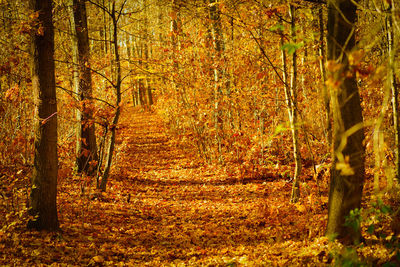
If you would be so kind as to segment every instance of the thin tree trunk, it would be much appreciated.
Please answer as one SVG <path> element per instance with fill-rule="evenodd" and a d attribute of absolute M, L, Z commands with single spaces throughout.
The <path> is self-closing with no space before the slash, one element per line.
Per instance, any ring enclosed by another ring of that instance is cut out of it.
<path fill-rule="evenodd" d="M 392 98 L 391 100 L 392 104 L 393 116 L 393 123 L 395 138 L 395 150 L 394 148 L 395 156 L 395 177 L 397 181 L 400 181 L 400 155 L 399 151 L 400 141 L 400 136 L 399 113 L 398 90 L 398 86 L 397 82 L 395 61 L 396 49 L 394 39 L 395 41 L 394 29 L 393 25 L 394 15 L 394 0 L 391 7 L 391 12 L 388 17 L 387 20 L 388 44 L 389 68 L 389 76 L 390 86 L 392 94 Z"/>
<path fill-rule="evenodd" d="M 147 71 L 148 67 L 149 57 L 149 49 L 150 51 L 149 44 L 150 46 L 149 37 L 149 29 L 148 14 L 148 10 L 147 1 L 143 0 L 144 23 L 143 32 L 144 37 L 143 40 L 143 45 L 145 62 L 144 67 Z M 153 103 L 152 93 L 151 86 L 151 82 L 149 77 L 147 73 L 146 72 L 145 84 L 145 88 L 147 99 L 146 104 L 150 107 Z"/>
<path fill-rule="evenodd" d="M 79 60 L 78 43 L 78 39 L 76 31 L 75 14 L 74 16 L 75 10 L 73 10 L 78 8 L 75 5 L 75 0 L 70 0 L 71 7 L 70 10 L 71 33 L 72 47 L 73 74 L 73 86 L 74 96 L 78 106 L 76 109 L 76 124 L 75 135 L 76 139 L 75 152 L 76 166 L 78 171 L 79 167 L 78 160 L 82 152 L 82 137 L 81 139 L 82 128 L 81 109 L 79 108 L 79 104 L 81 100 L 80 78 L 79 69 Z"/>
<path fill-rule="evenodd" d="M 103 10 L 103 28 L 102 30 L 104 34 L 104 43 L 102 42 L 104 45 L 104 51 L 106 55 L 108 52 L 108 48 L 109 44 L 108 39 L 108 30 L 107 25 L 109 24 L 107 18 L 107 14 L 105 10 Z M 102 0 L 102 6 L 105 7 L 106 7 L 105 4 L 106 3 L 105 0 Z"/>
<path fill-rule="evenodd" d="M 288 96 L 291 98 L 288 104 L 290 110 L 291 116 L 289 116 L 291 127 L 293 143 L 293 154 L 295 163 L 295 167 L 292 190 L 291 195 L 291 202 L 293 203 L 297 202 L 300 196 L 299 183 L 299 177 L 301 173 L 301 157 L 299 141 L 298 134 L 298 122 L 297 99 L 297 52 L 295 51 L 292 55 L 291 75 L 290 94 L 286 96 Z M 289 5 L 289 13 L 291 21 L 291 41 L 295 43 L 296 37 L 295 26 L 295 8 L 293 5 Z"/>
<path fill-rule="evenodd" d="M 384 144 L 384 132 L 381 130 L 390 100 L 392 100 L 394 129 L 395 133 L 395 158 L 398 151 L 397 134 L 397 119 L 395 115 L 397 111 L 395 108 L 397 104 L 397 92 L 394 74 L 394 63 L 393 40 L 393 34 L 390 13 L 386 21 L 388 44 L 388 51 L 387 55 L 389 59 L 388 74 L 388 81 L 384 91 L 384 99 L 381 106 L 381 110 L 377 119 L 376 120 L 373 135 L 373 145 L 375 161 L 374 172 L 374 180 L 373 184 L 375 194 L 378 195 L 381 193 L 380 186 L 381 167 L 385 169 L 385 174 L 387 181 L 387 189 L 391 189 L 393 182 L 393 175 L 390 168 L 387 164 L 383 146 Z M 397 157 L 395 162 L 397 163 Z M 396 98 L 393 96 L 396 95 Z"/>
<path fill-rule="evenodd" d="M 378 118 L 376 120 L 374 129 L 373 134 L 373 147 L 375 160 L 374 173 L 374 192 L 377 196 L 380 192 L 380 175 L 381 167 L 384 167 L 385 161 L 384 148 L 383 150 L 384 140 L 384 135 L 381 129 L 386 113 L 387 109 L 390 99 L 390 84 L 385 89 L 385 93 L 384 98 Z"/>
<path fill-rule="evenodd" d="M 320 37 L 319 42 L 319 60 L 320 70 L 322 82 L 322 94 L 325 108 L 326 124 L 325 129 L 326 127 L 326 137 L 330 145 L 332 137 L 332 128 L 331 126 L 332 116 L 329 97 L 326 84 L 326 73 L 325 64 L 326 60 L 325 43 L 325 31 L 323 13 L 323 7 L 318 8 L 318 17 Z"/>
<path fill-rule="evenodd" d="M 179 50 L 179 37 L 181 33 L 181 29 L 180 6 L 180 0 L 173 0 L 172 7 L 172 14 L 171 27 L 170 29 L 171 35 L 172 54 L 171 56 L 173 68 L 172 81 L 172 86 L 174 90 L 176 93 L 176 100 L 179 104 L 180 100 L 179 85 L 178 86 L 176 77 L 178 77 L 179 71 L 179 64 L 177 58 L 177 54 Z"/>
<path fill-rule="evenodd" d="M 139 38 L 137 38 L 135 44 L 136 44 L 136 48 L 137 56 L 139 59 L 138 63 L 141 69 L 140 76 L 137 80 L 138 93 L 137 91 L 138 101 L 140 106 L 145 107 L 146 103 L 145 98 L 145 89 L 144 80 L 145 80 L 142 76 L 146 75 L 145 74 L 142 70 L 145 68 L 144 65 L 143 61 L 144 57 L 144 51 L 143 30 L 143 23 L 140 21 L 137 26 L 139 32 L 142 36 Z M 143 3 L 142 7 L 143 9 L 144 1 Z"/>
<path fill-rule="evenodd" d="M 301 171 L 301 157 L 300 153 L 298 137 L 297 120 L 297 94 L 296 90 L 297 80 L 297 55 L 295 51 L 292 55 L 291 74 L 291 79 L 290 86 L 288 82 L 287 63 L 286 51 L 282 49 L 282 58 L 283 72 L 282 76 L 284 84 L 285 97 L 286 101 L 289 120 L 290 125 L 292 134 L 293 150 L 293 154 L 295 163 L 295 167 L 293 179 L 293 183 L 291 195 L 291 202 L 293 203 L 297 202 L 300 195 L 299 184 L 299 178 Z M 293 42 L 295 39 L 295 9 L 293 5 L 289 5 L 289 13 L 291 20 L 291 38 Z M 282 34 L 280 44 L 282 48 L 284 44 L 283 39 L 283 32 Z"/>
<path fill-rule="evenodd" d="M 131 64 L 131 57 L 132 43 L 130 34 L 127 31 L 125 37 L 126 48 L 126 52 L 128 64 L 128 68 L 130 71 L 132 67 Z M 132 81 L 132 79 L 130 79 L 130 83 L 129 86 L 131 87 L 132 103 L 133 106 L 136 106 L 135 101 L 135 90 L 134 84 Z"/>
<path fill-rule="evenodd" d="M 224 50 L 224 45 L 222 33 L 221 16 L 220 11 L 217 0 L 209 0 L 209 10 L 212 29 L 211 31 L 212 35 L 214 48 L 215 52 L 213 56 L 215 68 L 214 69 L 214 118 L 215 122 L 216 138 L 218 149 L 218 153 L 222 153 L 223 124 L 223 115 L 221 107 L 221 103 L 223 95 L 222 89 L 223 71 L 221 65 L 222 54 Z M 219 162 L 222 159 L 219 154 Z"/>
<path fill-rule="evenodd" d="M 33 29 L 33 40 L 31 48 L 32 58 L 32 85 L 34 90 L 35 112 L 35 139 L 34 162 L 29 212 L 33 217 L 28 223 L 28 228 L 33 228 L 39 230 L 57 230 L 59 226 L 56 201 L 57 193 L 58 158 L 57 151 L 57 105 L 55 81 L 54 48 L 54 31 L 52 17 L 52 0 L 31 0 L 31 4 L 33 11 L 38 12 L 39 16 L 36 25 L 40 25 L 44 32 L 40 35 L 38 27 Z"/>
<path fill-rule="evenodd" d="M 121 65 L 119 52 L 118 41 L 118 19 L 115 8 L 115 1 L 112 5 L 111 17 L 113 25 L 113 42 L 112 42 L 114 49 L 115 71 L 116 79 L 114 87 L 116 92 L 116 108 L 114 116 L 111 127 L 110 125 L 111 135 L 108 150 L 105 168 L 100 185 L 100 189 L 105 192 L 112 162 L 113 154 L 115 146 L 116 132 L 121 110 L 121 82 L 122 84 L 121 75 Z M 121 8 L 125 5 L 126 1 L 124 1 Z"/>

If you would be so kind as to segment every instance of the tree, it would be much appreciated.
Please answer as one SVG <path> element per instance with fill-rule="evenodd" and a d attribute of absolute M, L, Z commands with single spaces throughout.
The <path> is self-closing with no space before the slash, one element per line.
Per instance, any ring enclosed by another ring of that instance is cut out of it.
<path fill-rule="evenodd" d="M 221 104 L 223 96 L 222 86 L 221 86 L 223 78 L 224 73 L 221 64 L 223 51 L 224 53 L 225 46 L 222 34 L 221 13 L 218 2 L 214 0 L 209 0 L 209 9 L 211 24 L 211 31 L 213 43 L 214 48 L 215 52 L 213 56 L 213 62 L 216 67 L 214 69 L 214 114 L 216 137 L 216 141 L 218 146 L 219 160 L 221 162 L 222 142 L 224 128 L 223 121 L 223 114 Z"/>
<path fill-rule="evenodd" d="M 77 167 L 78 173 L 83 172 L 90 175 L 95 174 L 98 158 L 95 131 L 95 127 L 92 116 L 90 101 L 92 97 L 92 80 L 89 60 L 90 56 L 90 48 L 89 44 L 87 20 L 85 0 L 72 0 L 72 17 L 73 47 L 74 69 L 74 91 L 77 96 L 81 106 L 77 111 L 78 126 L 77 131 L 77 143 L 76 147 Z"/>
<path fill-rule="evenodd" d="M 179 38 L 182 32 L 181 14 L 180 13 L 181 5 L 179 0 L 172 1 L 171 20 L 170 30 L 171 40 L 172 51 L 171 56 L 173 70 L 175 74 L 179 74 L 179 66 L 177 58 L 178 51 L 180 50 L 180 40 Z M 183 96 L 181 99 L 180 86 L 178 83 L 176 75 L 172 75 L 172 78 L 171 78 L 173 90 L 176 91 L 177 98 L 177 102 L 184 102 Z"/>
<path fill-rule="evenodd" d="M 356 6 L 351 0 L 331 0 L 328 5 L 328 61 L 329 81 L 331 93 L 331 99 L 334 123 L 333 128 L 333 160 L 329 195 L 327 236 L 337 235 L 338 238 L 348 242 L 358 242 L 361 236 L 359 227 L 349 227 L 346 223 L 346 216 L 350 216 L 350 211 L 360 208 L 365 172 L 364 166 L 365 150 L 363 143 L 364 137 L 362 112 L 356 79 L 349 63 L 349 55 L 355 47 L 355 38 Z"/>
<path fill-rule="evenodd" d="M 51 230 L 57 230 L 59 226 L 56 201 L 57 191 L 58 160 L 57 153 L 57 105 L 55 79 L 54 50 L 54 31 L 52 17 L 52 0 L 31 0 L 31 5 L 37 17 L 37 23 L 32 36 L 32 44 L 31 48 L 32 58 L 32 83 L 35 101 L 35 136 L 34 161 L 29 213 L 33 216 L 28 223 L 28 228 Z"/>
<path fill-rule="evenodd" d="M 281 35 L 280 44 L 282 49 L 281 53 L 282 61 L 282 68 L 283 70 L 282 77 L 284 84 L 285 99 L 287 107 L 288 114 L 290 126 L 292 134 L 293 151 L 293 155 L 295 163 L 295 168 L 293 178 L 293 182 L 291 196 L 291 202 L 295 204 L 300 196 L 299 183 L 299 177 L 301 173 L 301 155 L 300 151 L 297 124 L 298 119 L 297 100 L 297 54 L 295 50 L 294 51 L 290 51 L 291 57 L 291 67 L 290 71 L 291 75 L 290 85 L 289 83 L 287 67 L 287 57 L 285 49 L 284 39 L 284 35 L 281 31 Z M 293 5 L 289 5 L 289 12 L 291 28 L 291 41 L 295 41 L 295 9 Z M 291 46 L 294 44 L 286 44 L 286 46 Z"/>
<path fill-rule="evenodd" d="M 332 138 L 331 119 L 331 112 L 330 108 L 329 95 L 327 90 L 326 81 L 326 70 L 325 65 L 326 61 L 325 44 L 326 43 L 325 38 L 324 15 L 323 8 L 322 6 L 318 8 L 318 14 L 319 34 L 320 32 L 319 39 L 319 45 L 318 49 L 319 55 L 319 61 L 321 77 L 323 85 L 322 89 L 323 99 L 324 104 L 326 111 L 326 136 L 329 142 Z"/>
<path fill-rule="evenodd" d="M 395 20 L 394 9 L 394 2 L 389 1 L 389 9 L 390 13 L 386 19 L 387 34 L 388 44 L 389 69 L 389 73 L 388 73 L 392 95 L 393 124 L 394 129 L 395 141 L 394 151 L 395 157 L 395 174 L 397 181 L 400 181 L 400 144 L 400 131 L 399 116 L 398 89 L 397 76 L 395 71 L 396 69 L 396 61 L 395 61 L 397 46 L 396 48 L 395 35 L 395 30 L 393 24 Z"/>
<path fill-rule="evenodd" d="M 144 58 L 145 62 L 144 67 L 147 71 L 149 69 L 149 65 L 148 63 L 150 58 L 149 57 L 149 52 L 151 48 L 151 44 L 149 41 L 150 37 L 149 32 L 149 9 L 148 4 L 146 0 L 143 0 L 143 10 L 144 14 L 143 23 L 143 35 L 142 50 L 144 54 Z M 153 101 L 152 90 L 151 81 L 148 74 L 146 72 L 145 86 L 146 94 L 147 98 L 146 103 L 149 107 L 153 105 Z"/>
<path fill-rule="evenodd" d="M 297 92 L 297 54 L 295 50 L 292 53 L 291 75 L 290 90 L 286 80 L 285 87 L 286 102 L 288 106 L 288 112 L 291 130 L 292 132 L 293 150 L 293 154 L 295 163 L 295 167 L 292 190 L 291 195 L 291 202 L 296 203 L 300 196 L 299 181 L 299 177 L 301 173 L 301 157 L 299 140 L 297 127 L 298 127 Z M 294 42 L 296 41 L 295 21 L 295 8 L 293 5 L 289 5 L 289 11 L 291 26 L 291 41 Z M 283 50 L 282 53 L 286 53 Z"/>
<path fill-rule="evenodd" d="M 110 126 L 111 134 L 109 144 L 107 151 L 107 156 L 104 170 L 101 182 L 99 187 L 102 191 L 106 191 L 107 182 L 112 162 L 113 153 L 115 148 L 116 132 L 121 110 L 122 93 L 121 92 L 122 79 L 121 68 L 120 53 L 118 41 L 118 22 L 127 1 L 124 0 L 121 5 L 119 10 L 116 9 L 116 5 L 115 0 L 112 4 L 111 10 L 109 10 L 104 7 L 99 7 L 104 9 L 110 17 L 112 22 L 113 29 L 112 36 L 112 42 L 114 58 L 114 66 L 115 81 L 110 81 L 115 91 L 116 98 L 115 111 L 112 123 Z"/>

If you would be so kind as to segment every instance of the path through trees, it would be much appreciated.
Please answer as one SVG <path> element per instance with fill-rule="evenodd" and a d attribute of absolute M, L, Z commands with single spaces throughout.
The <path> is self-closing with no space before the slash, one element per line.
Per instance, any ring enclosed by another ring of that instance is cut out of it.
<path fill-rule="evenodd" d="M 231 177 L 221 168 L 214 168 L 204 164 L 196 158 L 196 151 L 178 144 L 177 140 L 168 135 L 160 118 L 155 113 L 144 113 L 130 107 L 123 109 L 116 145 L 115 166 L 110 176 L 109 190 L 105 193 L 94 192 L 94 187 L 77 180 L 73 182 L 67 179 L 60 181 L 59 202 L 61 233 L 14 232 L 15 240 L 19 240 L 15 247 L 6 249 L 16 265 L 38 262 L 45 264 L 54 262 L 81 265 L 100 263 L 114 265 L 118 263 L 159 265 L 183 262 L 191 265 L 211 264 L 246 263 L 302 265 L 306 263 L 319 264 L 327 260 L 327 238 L 308 240 L 323 235 L 327 212 L 323 212 L 327 199 L 323 202 L 312 200 L 311 204 L 289 204 L 291 182 L 283 179 L 269 180 L 237 180 Z M 309 188 L 309 196 L 316 195 L 316 189 Z M 13 239 L 5 238 L 10 246 Z M 0 263 L 4 256 L 0 251 Z M 33 236 L 38 242 L 31 242 Z"/>

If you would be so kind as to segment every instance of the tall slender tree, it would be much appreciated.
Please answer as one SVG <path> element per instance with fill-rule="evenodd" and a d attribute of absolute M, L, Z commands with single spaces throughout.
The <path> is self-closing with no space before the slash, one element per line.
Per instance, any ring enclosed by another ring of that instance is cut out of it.
<path fill-rule="evenodd" d="M 180 9 L 181 9 L 180 0 L 173 0 L 172 3 L 170 32 L 171 36 L 171 40 L 172 52 L 171 57 L 173 69 L 173 70 L 177 75 L 179 72 L 179 64 L 177 59 L 177 55 L 180 48 L 179 42 L 180 42 L 179 38 L 182 30 L 182 27 Z M 180 91 L 179 85 L 175 75 L 172 75 L 172 86 L 175 91 L 176 91 L 177 97 L 177 102 L 183 101 L 183 99 L 180 99 L 180 95 L 179 91 Z"/>
<path fill-rule="evenodd" d="M 319 34 L 320 32 L 319 39 L 319 45 L 318 49 L 319 55 L 319 61 L 320 69 L 322 84 L 322 92 L 324 105 L 326 110 L 325 115 L 326 113 L 326 137 L 330 143 L 332 137 L 331 116 L 331 112 L 329 96 L 326 84 L 326 70 L 325 66 L 326 60 L 326 52 L 325 43 L 326 45 L 325 37 L 324 14 L 324 10 L 322 6 L 318 8 L 318 14 Z"/>
<path fill-rule="evenodd" d="M 214 0 L 209 0 L 209 15 L 211 22 L 211 33 L 213 42 L 214 50 L 213 58 L 215 67 L 214 68 L 214 108 L 215 106 L 214 115 L 216 135 L 216 139 L 218 147 L 218 153 L 220 154 L 222 152 L 223 124 L 223 114 L 221 104 L 223 97 L 223 89 L 221 85 L 223 78 L 223 70 L 221 64 L 222 60 L 222 56 L 225 48 L 222 32 L 221 13 L 218 1 Z M 222 158 L 219 154 L 218 159 L 219 157 L 220 162 Z"/>
<path fill-rule="evenodd" d="M 57 151 L 57 105 L 55 79 L 54 50 L 54 32 L 52 16 L 52 0 L 31 0 L 30 3 L 33 10 L 38 16 L 37 23 L 32 35 L 32 44 L 31 48 L 32 60 L 32 84 L 34 93 L 35 109 L 35 124 L 34 161 L 29 213 L 33 216 L 28 223 L 28 228 L 51 230 L 57 230 L 59 226 L 56 201 L 57 191 L 58 160 Z"/>
<path fill-rule="evenodd" d="M 284 85 L 285 99 L 287 107 L 289 122 L 292 134 L 293 151 L 293 155 L 295 162 L 295 168 L 293 177 L 293 182 L 291 196 L 291 202 L 293 203 L 297 202 L 300 195 L 299 184 L 299 178 L 301 171 L 301 157 L 299 143 L 297 124 L 297 89 L 296 91 L 297 83 L 297 55 L 296 51 L 291 51 L 291 63 L 290 72 L 291 76 L 289 85 L 289 75 L 287 63 L 287 55 L 285 49 L 281 50 L 282 66 L 283 71 L 282 76 Z M 293 42 L 295 38 L 295 9 L 293 5 L 289 5 L 289 12 L 291 27 L 291 38 Z M 284 37 L 283 32 L 281 32 L 280 45 L 283 48 L 285 47 L 284 41 Z"/>
<path fill-rule="evenodd" d="M 112 123 L 110 126 L 111 134 L 109 144 L 107 151 L 107 156 L 104 170 L 101 182 L 99 187 L 102 191 L 106 191 L 107 183 L 111 167 L 114 149 L 115 149 L 116 129 L 118 124 L 121 111 L 121 107 L 122 95 L 121 91 L 122 81 L 120 54 L 118 35 L 118 23 L 127 0 L 124 0 L 119 9 L 116 9 L 116 1 L 113 1 L 112 5 L 110 10 L 105 9 L 109 15 L 111 19 L 113 28 L 112 37 L 112 44 L 114 59 L 114 71 L 115 78 L 112 83 L 112 85 L 115 90 L 116 100 L 115 107 L 115 111 Z"/>
<path fill-rule="evenodd" d="M 397 181 L 400 181 L 400 129 L 399 116 L 398 85 L 396 71 L 396 63 L 395 59 L 397 50 L 395 39 L 395 28 L 393 24 L 395 20 L 395 5 L 394 1 L 389 1 L 389 6 L 388 11 L 390 11 L 386 20 L 387 34 L 388 43 L 389 71 L 388 75 L 392 94 L 393 125 L 394 129 L 395 139 L 395 150 L 394 148 L 395 156 L 395 174 Z"/>
<path fill-rule="evenodd" d="M 350 211 L 360 208 L 362 195 L 365 171 L 364 160 L 365 156 L 363 123 L 361 104 L 355 75 L 350 71 L 349 55 L 355 47 L 355 24 L 357 17 L 355 3 L 351 0 L 330 0 L 328 4 L 328 57 L 329 63 L 332 67 L 328 68 L 330 83 L 331 99 L 333 114 L 333 160 L 329 195 L 328 212 L 327 235 L 336 237 L 348 242 L 358 242 L 361 236 L 359 227 L 348 227 L 345 217 L 350 215 Z"/>
<path fill-rule="evenodd" d="M 148 64 L 150 56 L 149 55 L 150 49 L 151 43 L 150 45 L 149 24 L 149 8 L 148 4 L 146 0 L 143 0 L 143 10 L 144 14 L 143 23 L 143 39 L 142 48 L 144 55 L 144 66 L 146 70 L 149 68 L 149 64 Z M 151 81 L 149 75 L 146 73 L 145 85 L 146 89 L 146 94 L 147 98 L 146 103 L 149 106 L 153 105 L 153 98 L 152 94 Z"/>
<path fill-rule="evenodd" d="M 294 51 L 291 56 L 292 60 L 291 69 L 291 73 L 290 92 L 286 85 L 286 99 L 288 106 L 288 110 L 291 129 L 292 133 L 293 153 L 295 163 L 295 167 L 292 190 L 291 195 L 291 202 L 296 203 L 300 196 L 299 182 L 299 178 L 301 173 L 301 157 L 299 140 L 298 133 L 298 128 L 297 91 L 297 53 L 298 52 Z M 295 7 L 291 4 L 289 6 L 289 12 L 291 27 L 291 41 L 295 42 L 296 40 Z"/>
<path fill-rule="evenodd" d="M 73 43 L 74 73 L 74 90 L 80 102 L 80 109 L 77 110 L 77 118 L 79 124 L 77 130 L 77 144 L 76 148 L 77 166 L 78 172 L 85 172 L 86 174 L 93 175 L 96 170 L 98 158 L 94 123 L 90 103 L 92 96 L 92 82 L 90 66 L 90 51 L 85 0 L 72 0 L 72 21 Z"/>

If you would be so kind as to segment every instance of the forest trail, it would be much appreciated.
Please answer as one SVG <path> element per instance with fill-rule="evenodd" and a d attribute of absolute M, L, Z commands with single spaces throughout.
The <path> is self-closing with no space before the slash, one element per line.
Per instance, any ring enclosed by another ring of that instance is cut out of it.
<path fill-rule="evenodd" d="M 226 266 L 245 265 L 288 266 L 321 265 L 327 258 L 326 240 L 309 241 L 321 235 L 322 224 L 326 221 L 325 214 L 317 208 L 306 203 L 295 206 L 288 203 L 291 184 L 285 180 L 269 181 L 256 180 L 243 183 L 227 175 L 222 168 L 206 165 L 199 160 L 190 146 L 178 146 L 176 140 L 168 134 L 160 118 L 155 113 L 141 112 L 129 106 L 123 111 L 117 137 L 117 150 L 107 192 L 102 194 L 95 193 L 93 183 L 82 191 L 83 182 L 77 179 L 60 181 L 58 203 L 62 234 L 43 234 L 35 232 L 24 233 L 18 238 L 23 241 L 13 251 L 17 265 L 27 265 L 37 262 L 48 264 L 55 262 L 76 265 L 95 265 L 159 266 L 172 265 L 197 266 L 201 265 Z M 35 257 L 20 254 L 35 253 Z M 40 241 L 31 243 L 32 238 Z"/>

